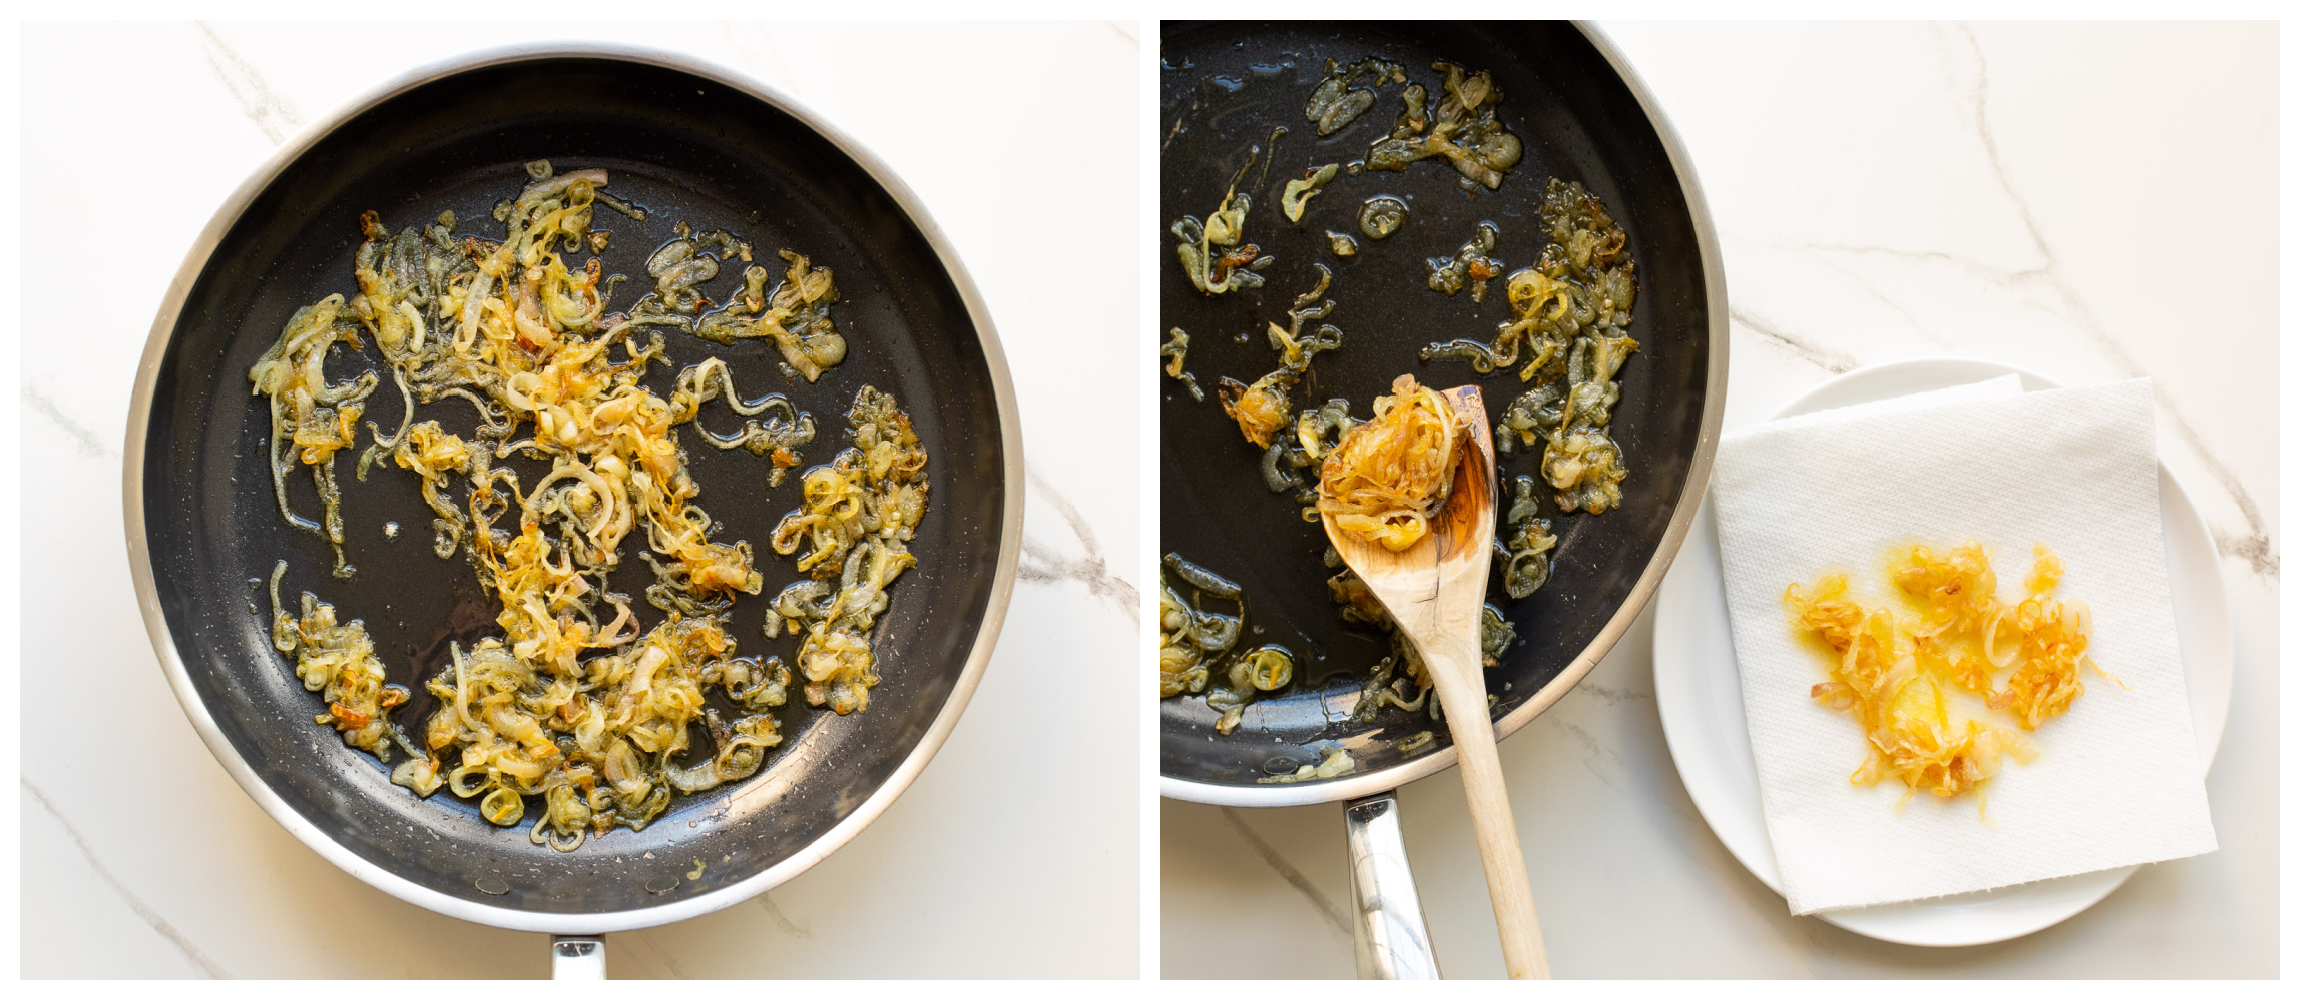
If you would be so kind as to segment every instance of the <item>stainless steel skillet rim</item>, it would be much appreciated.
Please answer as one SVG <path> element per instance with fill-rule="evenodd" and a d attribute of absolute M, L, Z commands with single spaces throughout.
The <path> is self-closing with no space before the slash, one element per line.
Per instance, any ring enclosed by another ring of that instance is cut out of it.
<path fill-rule="evenodd" d="M 1623 636 L 1657 590 L 1692 523 L 1706 490 L 1721 428 L 1726 388 L 1730 321 L 1721 248 L 1694 165 L 1678 135 L 1634 69 L 1602 31 L 1589 21 L 1573 22 L 1621 78 L 1656 131 L 1683 192 L 1699 247 L 1709 315 L 1709 367 L 1701 423 L 1685 484 L 1660 543 L 1635 586 L 1601 631 L 1569 665 L 1532 697 L 1495 723 L 1496 739 L 1508 737 L 1562 698 Z M 1159 775 L 1159 792 L 1164 797 L 1213 805 L 1265 807 L 1295 806 L 1354 799 L 1393 789 L 1455 766 L 1456 750 L 1450 743 L 1439 750 L 1389 767 L 1328 782 L 1251 787 L 1213 784 Z"/>
<path fill-rule="evenodd" d="M 1022 536 L 1024 493 L 1022 444 L 1015 390 L 988 309 L 958 254 L 915 195 L 883 161 L 800 102 L 740 73 L 674 53 L 621 44 L 564 42 L 506 46 L 476 51 L 420 67 L 343 105 L 290 138 L 226 199 L 194 241 L 165 294 L 138 365 L 126 430 L 123 484 L 124 527 L 139 611 L 161 667 L 189 721 L 218 762 L 262 809 L 300 841 L 356 878 L 399 899 L 460 919 L 517 930 L 565 934 L 592 934 L 636 929 L 683 920 L 734 905 L 792 879 L 848 842 L 887 809 L 923 771 L 962 715 L 992 655 L 1014 589 Z M 221 240 L 254 200 L 318 141 L 352 118 L 412 88 L 480 68 L 561 57 L 593 58 L 638 63 L 680 71 L 744 93 L 801 121 L 850 157 L 893 199 L 928 242 L 958 293 L 977 331 L 996 402 L 1003 459 L 1001 537 L 990 599 L 963 669 L 936 719 L 902 763 L 855 811 L 791 857 L 749 878 L 677 902 L 601 913 L 549 914 L 488 905 L 427 889 L 351 852 L 290 807 L 237 753 L 194 688 L 158 600 L 144 521 L 143 471 L 146 437 L 160 365 L 190 290 Z"/>

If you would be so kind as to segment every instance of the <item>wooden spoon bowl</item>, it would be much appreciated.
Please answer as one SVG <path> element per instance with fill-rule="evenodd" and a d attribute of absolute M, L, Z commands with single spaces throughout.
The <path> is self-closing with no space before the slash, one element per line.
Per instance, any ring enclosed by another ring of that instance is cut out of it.
<path fill-rule="evenodd" d="M 1470 447 L 1462 450 L 1446 505 L 1420 541 L 1398 553 L 1325 524 L 1327 535 L 1345 563 L 1362 579 L 1416 649 L 1436 686 L 1442 712 L 1456 745 L 1507 967 L 1512 979 L 1550 977 L 1499 761 L 1484 681 L 1480 637 L 1480 618 L 1491 568 L 1496 515 L 1496 472 L 1490 425 L 1478 386 L 1466 385 L 1442 393 L 1450 405 L 1470 422 Z"/>

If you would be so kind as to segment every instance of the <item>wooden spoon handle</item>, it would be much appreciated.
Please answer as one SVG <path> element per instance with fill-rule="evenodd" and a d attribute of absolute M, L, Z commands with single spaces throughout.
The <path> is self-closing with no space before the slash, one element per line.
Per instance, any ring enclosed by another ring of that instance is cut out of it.
<path fill-rule="evenodd" d="M 1511 979 L 1550 979 L 1550 972 L 1500 764 L 1483 684 L 1440 685 L 1438 691 L 1457 752 L 1506 965 Z"/>

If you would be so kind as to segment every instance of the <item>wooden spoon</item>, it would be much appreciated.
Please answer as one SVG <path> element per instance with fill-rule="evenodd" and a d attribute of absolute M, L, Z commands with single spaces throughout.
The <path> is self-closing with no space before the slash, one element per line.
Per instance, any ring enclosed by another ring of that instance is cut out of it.
<path fill-rule="evenodd" d="M 1510 978 L 1549 978 L 1548 966 L 1496 748 L 1482 667 L 1480 617 L 1492 562 L 1496 488 L 1491 430 L 1479 388 L 1469 384 L 1442 394 L 1471 424 L 1470 443 L 1457 467 L 1448 502 L 1419 542 L 1399 553 L 1338 530 L 1326 520 L 1327 535 L 1342 558 L 1386 608 L 1427 666 L 1455 744 Z"/>

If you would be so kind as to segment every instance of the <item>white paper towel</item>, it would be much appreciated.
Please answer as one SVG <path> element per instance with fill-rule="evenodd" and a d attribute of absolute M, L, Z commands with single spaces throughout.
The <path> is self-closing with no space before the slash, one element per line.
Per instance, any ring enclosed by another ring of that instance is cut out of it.
<path fill-rule="evenodd" d="M 1940 896 L 2205 853 L 2216 849 L 2173 620 L 2159 510 L 2151 391 L 2147 380 L 2025 394 L 2002 381 L 1764 424 L 1725 437 L 1715 462 L 1714 498 L 1732 627 L 1767 822 L 1791 910 L 1795 914 Z M 2067 571 L 2054 597 L 2086 601 L 2093 611 L 2092 657 L 2131 690 L 2086 671 L 2084 696 L 2031 735 L 2040 757 L 2026 766 L 2008 760 L 1987 787 L 1988 823 L 1971 795 L 1945 800 L 1921 792 L 1896 811 L 1906 788 L 1892 778 L 1863 789 L 1847 780 L 1866 758 L 1860 724 L 1810 698 L 1811 685 L 1827 679 L 1827 663 L 1797 633 L 1782 595 L 1788 585 L 1846 572 L 1858 601 L 1887 603 L 1886 561 L 1894 547 L 1917 543 L 1954 547 L 1971 539 L 1986 545 L 2004 597 L 2014 598 L 2040 541 L 2065 559 Z"/>

